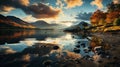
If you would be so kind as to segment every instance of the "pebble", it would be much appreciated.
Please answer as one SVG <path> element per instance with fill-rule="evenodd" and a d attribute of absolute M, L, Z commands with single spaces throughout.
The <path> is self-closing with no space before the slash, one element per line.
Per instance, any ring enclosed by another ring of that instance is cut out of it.
<path fill-rule="evenodd" d="M 55 50 L 59 49 L 59 46 L 54 46 L 53 49 Z"/>
<path fill-rule="evenodd" d="M 80 53 L 80 49 L 76 48 L 75 47 L 73 51 L 76 53 Z"/>

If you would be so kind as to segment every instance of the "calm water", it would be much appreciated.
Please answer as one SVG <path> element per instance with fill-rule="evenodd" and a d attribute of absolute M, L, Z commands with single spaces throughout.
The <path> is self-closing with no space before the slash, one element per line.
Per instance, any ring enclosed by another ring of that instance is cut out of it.
<path fill-rule="evenodd" d="M 61 48 L 57 51 L 50 50 L 48 53 L 41 55 L 42 53 L 40 55 L 38 54 L 33 54 L 29 53 L 25 54 L 26 60 L 30 55 L 29 61 L 31 61 L 39 55 L 39 59 L 42 58 L 43 60 L 43 56 L 49 56 L 49 59 L 53 61 L 56 61 L 56 57 L 60 59 L 64 57 L 66 58 L 66 56 L 70 58 L 77 59 L 82 59 L 90 61 L 96 63 L 95 66 L 100 62 L 100 64 L 103 60 L 100 58 L 110 58 L 111 56 L 108 51 L 111 49 L 111 45 L 110 47 L 109 42 L 103 41 L 105 40 L 100 37 L 102 36 L 93 36 L 81 33 L 66 33 L 61 30 L 26 30 L 22 31 L 12 30 L 8 30 L 10 31 L 5 31 L 0 33 L 0 50 L 1 56 L 4 56 L 4 54 L 19 53 L 23 51 L 27 48 L 32 47 L 37 43 L 47 43 L 56 44 Z M 5 60 L 4 61 L 0 61 L 1 63 L 4 62 Z M 40 61 L 38 62 L 42 62 L 42 63 L 44 62 Z M 41 52 L 42 50 L 42 49 L 40 50 Z M 46 48 L 45 52 L 47 50 Z M 5 66 L 7 64 L 6 62 Z M 42 65 L 41 63 L 40 67 Z M 9 62 L 8 59 L 7 61 Z M 53 64 L 52 66 L 54 67 Z M 6 58 L 5 56 L 4 58 Z M 119 37 L 118 38 L 119 40 Z M 44 53 L 44 50 L 43 51 Z M 65 62 L 65 59 L 64 60 Z M 4 64 L 3 65 L 4 67 Z"/>
<path fill-rule="evenodd" d="M 70 33 L 66 33 L 61 30 L 26 30 L 22 31 L 10 31 L 8 32 L 7 30 L 8 33 L 1 34 L 0 39 L 0 45 L 1 43 L 0 47 L 1 49 L 8 48 L 9 48 L 15 51 L 20 52 L 26 48 L 35 44 L 36 43 L 49 43 L 58 44 L 58 46 L 62 48 L 62 50 L 74 51 L 75 48 L 81 44 L 84 44 L 80 46 L 83 46 L 81 47 L 80 47 L 80 51 L 81 55 L 88 55 L 86 54 L 93 55 L 94 53 L 92 51 L 88 53 L 84 53 L 84 49 L 88 49 L 89 46 L 90 48 L 90 42 L 87 38 L 87 35 L 85 38 L 85 36 L 81 34 L 76 34 L 78 33 L 74 34 Z"/>

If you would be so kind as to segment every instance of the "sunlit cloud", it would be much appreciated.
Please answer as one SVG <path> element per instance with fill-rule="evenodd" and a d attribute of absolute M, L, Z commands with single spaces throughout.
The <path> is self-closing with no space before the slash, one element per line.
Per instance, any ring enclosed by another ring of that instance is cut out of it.
<path fill-rule="evenodd" d="M 1 6 L 0 9 L 2 9 L 2 11 L 8 12 L 15 9 L 14 7 L 8 6 Z"/>
<path fill-rule="evenodd" d="M 0 2 L 0 6 L 5 8 L 0 8 L 0 12 L 8 11 L 8 12 L 12 10 L 13 8 L 17 8 L 23 10 L 23 12 L 27 14 L 27 15 L 31 15 L 36 18 L 38 19 L 49 18 L 55 18 L 53 19 L 57 18 L 61 11 L 59 8 L 53 8 L 53 7 L 42 3 L 38 3 L 31 5 L 29 5 L 29 0 L 11 0 L 13 1 L 9 0 L 5 1 L 1 0 Z M 3 7 L 6 6 L 8 7 Z"/>
<path fill-rule="evenodd" d="M 50 18 L 57 18 L 59 14 L 61 11 L 60 9 L 54 8 L 52 6 L 48 6 L 44 4 L 40 3 L 38 4 L 29 6 L 28 9 L 29 7 L 30 13 L 29 11 L 25 13 L 29 14 L 32 14 L 32 16 L 39 19 Z M 31 13 L 31 12 L 32 12 L 33 13 Z"/>
<path fill-rule="evenodd" d="M 29 0 L 18 0 L 22 5 L 27 6 L 30 4 Z"/>
<path fill-rule="evenodd" d="M 27 8 L 25 7 L 29 5 L 29 0 L 0 0 L 0 12 L 5 12 L 3 11 L 9 12 L 16 8 L 18 8 L 24 10 Z"/>
<path fill-rule="evenodd" d="M 95 6 L 94 5 L 98 7 L 98 9 L 104 8 L 103 7 L 102 1 L 104 0 L 95 0 L 91 2 L 91 5 Z"/>
<path fill-rule="evenodd" d="M 83 3 L 83 1 L 81 0 L 64 0 L 67 5 L 67 8 L 72 8 L 77 6 L 81 6 Z"/>
<path fill-rule="evenodd" d="M 57 5 L 62 9 L 64 6 L 64 4 L 62 0 L 57 0 L 56 5 Z"/>
<path fill-rule="evenodd" d="M 120 0 L 113 0 L 114 4 L 120 4 Z"/>
<path fill-rule="evenodd" d="M 39 19 L 37 19 L 33 17 L 31 16 L 33 15 L 29 15 L 21 19 L 27 22 L 34 22 L 38 20 Z"/>

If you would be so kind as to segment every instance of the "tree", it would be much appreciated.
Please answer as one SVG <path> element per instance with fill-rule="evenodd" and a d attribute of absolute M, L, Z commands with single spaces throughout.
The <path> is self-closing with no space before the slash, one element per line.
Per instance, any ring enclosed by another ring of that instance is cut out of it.
<path fill-rule="evenodd" d="M 120 4 L 118 3 L 119 4 L 114 4 L 113 2 L 107 5 L 107 7 L 108 11 L 106 12 L 118 11 L 120 11 Z"/>
<path fill-rule="evenodd" d="M 113 25 L 118 26 L 120 25 L 120 18 L 116 18 L 113 23 Z"/>
<path fill-rule="evenodd" d="M 105 24 L 105 20 L 104 19 L 100 19 L 98 23 L 98 25 L 104 25 Z"/>
<path fill-rule="evenodd" d="M 120 12 L 118 11 L 114 11 L 107 14 L 106 22 L 109 23 L 113 23 L 115 19 L 120 17 Z"/>
<path fill-rule="evenodd" d="M 104 11 L 96 10 L 98 11 L 94 12 L 90 19 L 93 26 L 94 25 L 98 25 L 100 20 L 102 19 L 103 20 L 107 19 L 106 18 L 106 13 L 102 12 Z"/>

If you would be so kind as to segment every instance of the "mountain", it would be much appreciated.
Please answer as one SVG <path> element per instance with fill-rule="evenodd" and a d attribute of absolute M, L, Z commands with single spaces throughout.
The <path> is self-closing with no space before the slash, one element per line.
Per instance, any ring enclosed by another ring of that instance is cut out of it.
<path fill-rule="evenodd" d="M 38 21 L 31 23 L 33 25 L 37 27 L 44 26 L 48 26 L 50 25 L 46 22 L 41 20 L 39 21 Z"/>
<path fill-rule="evenodd" d="M 1 19 L 5 20 L 6 18 L 6 17 L 0 14 L 0 19 Z"/>
<path fill-rule="evenodd" d="M 7 16 L 7 18 L 21 25 L 22 25 L 22 27 L 26 28 L 30 28 L 35 27 L 33 25 L 20 19 L 16 17 L 12 16 Z"/>
<path fill-rule="evenodd" d="M 91 25 L 86 22 L 82 21 L 81 22 L 75 25 L 69 27 L 63 30 L 66 31 L 73 32 L 77 32 L 81 30 L 84 30 L 86 28 L 84 27 L 89 27 Z"/>
<path fill-rule="evenodd" d="M 25 25 L 30 24 L 16 17 L 12 16 L 7 16 L 7 18 L 19 24 Z"/>
<path fill-rule="evenodd" d="M 31 24 L 24 21 L 16 17 L 12 16 L 7 16 L 7 17 L 0 14 L 0 28 L 35 28 L 35 26 L 31 25 Z"/>
<path fill-rule="evenodd" d="M 56 24 L 50 24 L 42 20 L 40 20 L 32 23 L 31 24 L 33 25 L 37 27 L 37 28 L 46 29 L 52 29 L 60 25 Z"/>

